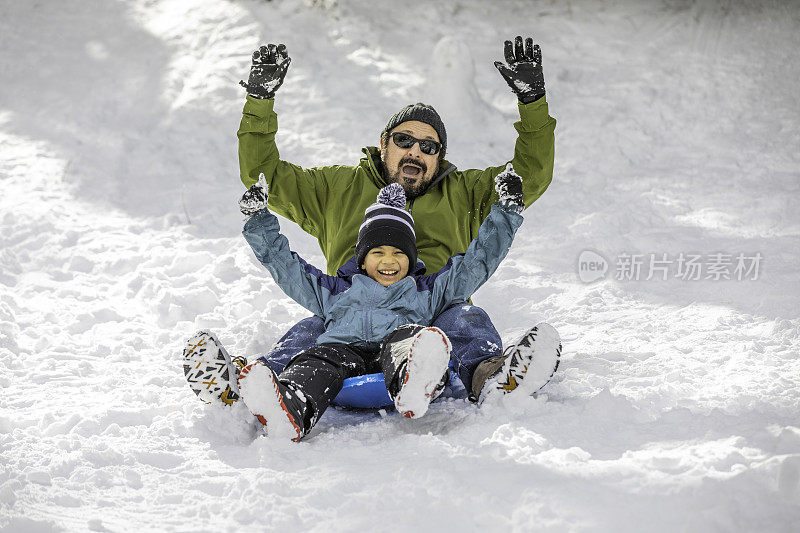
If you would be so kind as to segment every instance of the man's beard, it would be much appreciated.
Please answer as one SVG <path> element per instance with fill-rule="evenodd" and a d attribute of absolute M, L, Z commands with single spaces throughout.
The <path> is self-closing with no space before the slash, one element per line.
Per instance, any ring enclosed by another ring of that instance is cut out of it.
<path fill-rule="evenodd" d="M 427 171 L 427 167 L 424 162 L 407 157 L 400 160 L 395 171 L 391 172 L 385 162 L 385 157 L 381 158 L 383 170 L 387 183 L 399 183 L 403 188 L 407 199 L 412 200 L 422 195 L 425 191 L 430 181 L 424 178 Z M 421 177 L 413 183 L 408 182 L 400 176 L 402 167 L 406 164 L 411 164 L 421 168 Z M 434 171 L 434 176 L 438 168 L 438 161 L 437 167 Z"/>

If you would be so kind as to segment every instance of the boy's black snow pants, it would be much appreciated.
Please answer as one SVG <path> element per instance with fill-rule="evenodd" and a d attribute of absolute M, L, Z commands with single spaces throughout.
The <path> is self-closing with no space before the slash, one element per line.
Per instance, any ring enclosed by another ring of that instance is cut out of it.
<path fill-rule="evenodd" d="M 403 361 L 394 361 L 391 356 L 391 343 L 409 338 L 419 332 L 425 326 L 411 324 L 399 327 L 387 336 L 380 348 L 372 351 L 347 344 L 324 344 L 312 346 L 294 357 L 279 376 L 279 380 L 290 384 L 300 389 L 309 401 L 313 410 L 313 420 L 315 423 L 341 390 L 345 379 L 371 373 L 382 372 L 390 395 L 393 399 L 398 390 L 397 377 Z"/>
<path fill-rule="evenodd" d="M 342 389 L 344 380 L 348 378 L 381 371 L 378 361 L 378 352 L 365 351 L 346 344 L 324 344 L 313 346 L 294 357 L 279 376 L 279 381 L 286 382 L 300 389 L 310 402 L 314 412 L 314 421 L 318 419 Z"/>

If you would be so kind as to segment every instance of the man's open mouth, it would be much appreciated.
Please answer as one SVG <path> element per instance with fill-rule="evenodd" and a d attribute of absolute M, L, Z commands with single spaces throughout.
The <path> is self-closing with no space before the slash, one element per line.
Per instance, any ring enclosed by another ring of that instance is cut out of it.
<path fill-rule="evenodd" d="M 422 173 L 422 169 L 415 165 L 404 165 L 401 169 L 406 176 L 417 176 Z"/>
<path fill-rule="evenodd" d="M 406 164 L 401 167 L 401 171 L 407 176 L 416 177 L 422 173 L 422 169 L 418 166 L 409 164 Z"/>
<path fill-rule="evenodd" d="M 379 273 L 385 276 L 391 277 L 397 275 L 399 271 L 400 270 L 378 270 Z"/>
<path fill-rule="evenodd" d="M 399 170 L 403 178 L 415 180 L 422 178 L 427 169 L 425 163 L 409 157 L 404 157 L 399 162 Z"/>

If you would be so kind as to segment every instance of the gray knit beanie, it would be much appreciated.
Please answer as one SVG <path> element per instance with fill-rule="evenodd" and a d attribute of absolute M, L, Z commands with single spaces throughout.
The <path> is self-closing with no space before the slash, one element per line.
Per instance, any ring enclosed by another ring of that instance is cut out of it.
<path fill-rule="evenodd" d="M 447 137 L 445 127 L 439 115 L 432 106 L 422 103 L 409 104 L 392 116 L 383 131 L 383 133 L 389 132 L 402 123 L 408 121 L 417 121 L 425 123 L 431 126 L 436 132 L 442 145 L 442 152 L 446 152 L 447 142 Z"/>

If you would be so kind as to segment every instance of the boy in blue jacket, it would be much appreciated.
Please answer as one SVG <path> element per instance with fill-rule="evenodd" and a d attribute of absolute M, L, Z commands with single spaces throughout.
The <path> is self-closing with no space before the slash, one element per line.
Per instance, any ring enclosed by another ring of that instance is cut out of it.
<path fill-rule="evenodd" d="M 382 371 L 388 391 L 398 412 L 409 419 L 424 416 L 430 402 L 443 390 L 450 354 L 450 341 L 440 329 L 428 326 L 441 311 L 458 302 L 465 302 L 494 272 L 507 253 L 522 219 L 522 181 L 510 165 L 495 179 L 499 198 L 465 253 L 453 256 L 441 271 L 424 276 L 424 265 L 417 261 L 413 216 L 405 209 L 406 197 L 400 184 L 391 184 L 380 190 L 377 203 L 368 208 L 358 236 L 355 255 L 337 276 L 328 276 L 290 251 L 288 240 L 280 232 L 278 220 L 267 208 L 267 189 L 263 179 L 248 190 L 240 201 L 240 210 L 249 217 L 242 232 L 260 262 L 269 270 L 277 284 L 296 302 L 324 319 L 326 328 L 315 346 L 295 356 L 278 376 L 262 358 L 248 365 L 239 360 L 238 384 L 235 380 L 237 365 L 210 332 L 200 332 L 190 340 L 184 355 L 184 368 L 191 387 L 202 399 L 233 403 L 240 395 L 250 411 L 267 427 L 270 436 L 285 436 L 297 441 L 307 434 L 341 389 L 346 378 Z M 559 335 L 548 324 L 539 324 L 502 355 L 480 363 L 473 376 L 472 396 L 479 401 L 517 389 L 535 392 L 548 381 L 557 368 L 560 355 Z M 201 370 L 203 361 L 211 372 Z"/>

